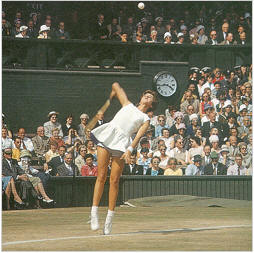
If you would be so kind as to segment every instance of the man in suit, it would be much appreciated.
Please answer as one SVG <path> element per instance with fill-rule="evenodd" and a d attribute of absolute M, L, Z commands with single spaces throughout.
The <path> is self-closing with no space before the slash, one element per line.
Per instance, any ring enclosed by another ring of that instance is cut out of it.
<path fill-rule="evenodd" d="M 210 130 L 213 128 L 217 128 L 219 131 L 219 138 L 221 139 L 225 139 L 223 138 L 228 137 L 229 133 L 229 129 L 228 124 L 223 124 L 217 121 L 216 120 L 216 113 L 215 111 L 211 111 L 209 115 L 209 121 L 205 122 L 204 121 L 202 132 L 203 133 L 202 135 L 208 139 L 210 135 Z"/>
<path fill-rule="evenodd" d="M 22 200 L 22 201 L 27 203 L 30 199 L 31 195 L 33 199 L 37 199 L 38 197 L 37 193 L 33 187 L 32 183 L 29 180 L 27 175 L 24 170 L 19 167 L 16 160 L 12 159 L 12 151 L 10 148 L 6 148 L 3 152 L 2 169 L 2 175 L 5 176 L 12 176 L 15 182 L 18 194 Z"/>
<path fill-rule="evenodd" d="M 143 166 L 141 165 L 137 165 L 136 162 L 137 161 L 136 152 L 134 152 L 136 151 L 132 152 L 130 159 L 130 163 L 129 164 L 125 164 L 125 166 L 124 166 L 122 175 L 143 175 Z"/>
<path fill-rule="evenodd" d="M 225 40 L 219 43 L 219 45 L 236 45 L 237 43 L 237 41 L 233 40 L 233 34 L 232 33 L 228 33 Z"/>
<path fill-rule="evenodd" d="M 229 25 L 226 21 L 224 24 L 223 22 L 221 29 L 217 34 L 217 39 L 218 43 L 220 43 L 225 40 L 226 40 L 226 37 L 228 33 L 229 29 Z"/>
<path fill-rule="evenodd" d="M 50 175 L 55 176 L 56 176 L 57 172 L 57 167 L 63 164 L 64 162 L 64 155 L 66 151 L 66 147 L 64 146 L 60 146 L 58 149 L 59 156 L 54 157 L 48 162 L 48 166 L 53 170 L 50 171 Z"/>
<path fill-rule="evenodd" d="M 37 129 L 37 134 L 36 136 L 32 138 L 32 142 L 34 147 L 34 151 L 37 157 L 41 157 L 47 152 L 49 143 L 49 138 L 44 135 L 44 128 L 43 126 L 39 126 Z"/>
<path fill-rule="evenodd" d="M 217 152 L 213 151 L 210 156 L 211 156 L 212 162 L 205 166 L 204 170 L 204 174 L 207 175 L 227 175 L 227 167 L 221 163 L 218 162 L 219 158 L 219 156 Z"/>
<path fill-rule="evenodd" d="M 102 125 L 102 124 L 106 123 L 104 119 L 104 114 L 100 111 L 98 111 L 96 115 L 96 116 L 98 120 L 94 128 L 95 128 Z"/>
<path fill-rule="evenodd" d="M 251 123 L 250 118 L 247 116 L 246 115 L 243 119 L 243 125 L 239 127 L 238 127 L 237 131 L 238 129 L 238 136 L 241 140 L 245 140 L 243 139 L 247 137 L 245 136 L 248 136 L 249 132 L 249 129 L 251 125 Z"/>
<path fill-rule="evenodd" d="M 207 45 L 217 45 L 218 44 L 217 39 L 217 34 L 216 30 L 211 30 L 210 34 L 210 38 L 204 43 Z"/>
<path fill-rule="evenodd" d="M 68 152 L 70 153 L 65 153 L 64 157 L 64 161 L 63 164 L 62 164 L 57 167 L 57 176 L 74 176 L 72 175 L 78 176 L 80 175 L 79 171 L 76 165 L 72 163 L 72 159 L 73 159 L 72 153 Z"/>
<path fill-rule="evenodd" d="M 211 148 L 210 145 L 205 145 L 204 150 L 204 157 L 203 155 L 201 163 L 203 167 L 207 165 L 212 161 L 210 156 L 211 152 Z"/>

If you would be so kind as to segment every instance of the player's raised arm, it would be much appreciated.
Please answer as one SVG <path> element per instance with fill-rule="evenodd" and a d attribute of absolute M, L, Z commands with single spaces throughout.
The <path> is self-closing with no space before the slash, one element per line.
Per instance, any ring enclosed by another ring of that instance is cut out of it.
<path fill-rule="evenodd" d="M 122 106 L 125 106 L 131 103 L 128 99 L 128 98 L 125 92 L 119 84 L 120 83 L 114 82 L 112 85 L 112 91 L 110 95 L 110 101 L 113 97 L 117 97 Z"/>

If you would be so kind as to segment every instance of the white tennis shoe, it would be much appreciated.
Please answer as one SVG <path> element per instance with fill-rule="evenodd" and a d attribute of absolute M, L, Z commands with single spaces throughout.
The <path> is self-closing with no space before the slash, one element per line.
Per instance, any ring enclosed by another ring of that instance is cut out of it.
<path fill-rule="evenodd" d="M 91 230 L 92 230 L 94 231 L 99 229 L 98 212 L 97 214 L 97 212 L 95 213 L 91 212 Z"/>
<path fill-rule="evenodd" d="M 110 216 L 107 216 L 106 219 L 104 226 L 103 233 L 105 235 L 109 235 L 111 233 L 112 229 L 112 218 L 114 217 Z"/>

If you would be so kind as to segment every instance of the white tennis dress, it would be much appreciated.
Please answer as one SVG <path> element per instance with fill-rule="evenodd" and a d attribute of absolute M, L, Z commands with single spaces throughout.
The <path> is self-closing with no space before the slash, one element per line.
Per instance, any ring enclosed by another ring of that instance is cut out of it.
<path fill-rule="evenodd" d="M 96 138 L 97 141 L 107 148 L 114 150 L 125 152 L 132 142 L 131 136 L 138 131 L 142 124 L 148 120 L 150 120 L 147 114 L 143 113 L 136 107 L 131 103 L 130 103 L 119 110 L 111 121 L 100 126 L 91 131 L 92 135 Z"/>

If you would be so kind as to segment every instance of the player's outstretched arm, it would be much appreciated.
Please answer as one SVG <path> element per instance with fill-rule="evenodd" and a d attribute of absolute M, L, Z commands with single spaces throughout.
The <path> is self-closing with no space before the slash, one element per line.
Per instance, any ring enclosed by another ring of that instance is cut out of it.
<path fill-rule="evenodd" d="M 148 121 L 147 121 L 141 126 L 136 135 L 131 145 L 132 149 L 136 148 L 136 147 L 138 144 L 141 138 L 145 133 L 149 127 L 150 123 L 149 119 Z M 130 163 L 130 160 L 131 152 L 128 148 L 125 153 L 122 155 L 121 159 L 124 159 L 126 163 Z"/>
<path fill-rule="evenodd" d="M 110 95 L 110 101 L 113 97 L 117 97 L 122 106 L 125 106 L 131 103 L 128 99 L 128 98 L 125 92 L 121 86 L 120 87 L 119 83 L 115 82 L 112 85 L 112 91 Z"/>

